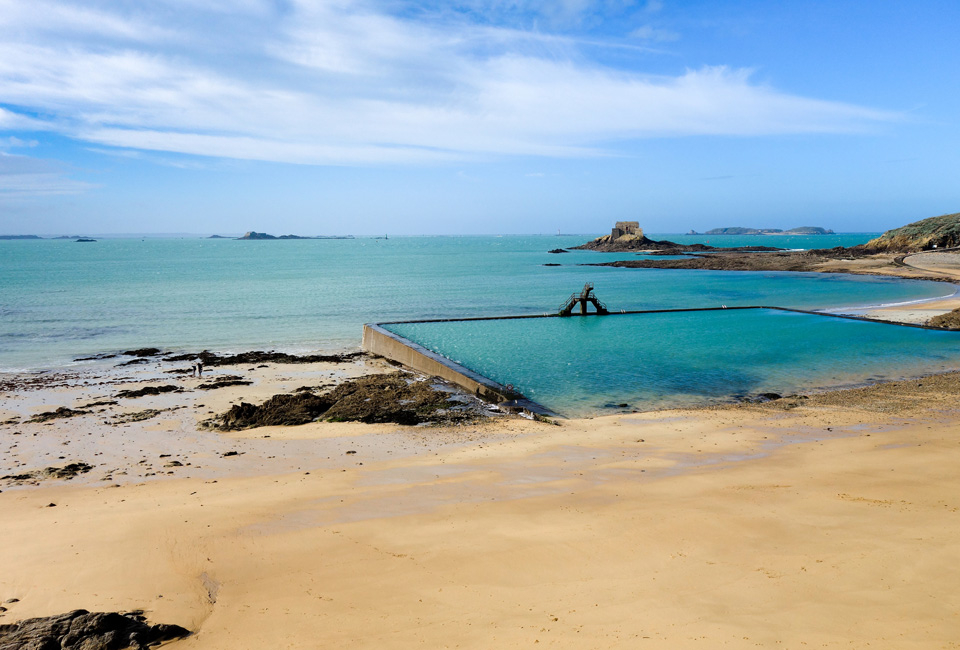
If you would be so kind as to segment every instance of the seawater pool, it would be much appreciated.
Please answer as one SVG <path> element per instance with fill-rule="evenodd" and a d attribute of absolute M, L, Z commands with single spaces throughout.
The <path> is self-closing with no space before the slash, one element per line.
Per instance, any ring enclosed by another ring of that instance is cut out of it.
<path fill-rule="evenodd" d="M 645 410 L 708 404 L 766 392 L 784 394 L 915 376 L 960 368 L 960 333 L 915 328 L 868 321 L 768 309 L 730 309 L 724 310 L 513 319 L 494 319 L 380 324 L 386 329 L 502 384 L 510 384 L 529 398 L 564 416 L 581 416 L 631 409 Z"/>

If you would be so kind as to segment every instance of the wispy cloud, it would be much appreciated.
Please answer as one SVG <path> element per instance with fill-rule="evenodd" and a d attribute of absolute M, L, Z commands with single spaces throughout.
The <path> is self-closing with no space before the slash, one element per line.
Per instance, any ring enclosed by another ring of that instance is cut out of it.
<path fill-rule="evenodd" d="M 646 137 L 854 132 L 899 118 L 896 114 L 859 106 L 792 95 L 753 81 L 749 70 L 716 67 L 696 69 L 671 77 L 608 67 L 591 60 L 582 47 L 589 39 L 484 19 L 484 12 L 508 12 L 521 3 L 487 0 L 455 5 L 470 11 L 411 11 L 403 3 L 341 0 L 293 0 L 282 6 L 261 2 L 206 4 L 202 9 L 181 0 L 146 0 L 136 4 L 43 2 L 45 21 L 22 0 L 0 0 L 0 25 L 6 33 L 0 49 L 0 132 L 50 131 L 100 146 L 244 159 L 313 164 L 405 164 L 509 156 L 598 156 L 617 152 L 619 144 Z M 539 16 L 583 20 L 593 12 L 657 11 L 659 2 L 567 0 L 559 3 L 532 3 Z M 668 40 L 673 32 L 640 26 L 633 37 L 651 41 Z"/>

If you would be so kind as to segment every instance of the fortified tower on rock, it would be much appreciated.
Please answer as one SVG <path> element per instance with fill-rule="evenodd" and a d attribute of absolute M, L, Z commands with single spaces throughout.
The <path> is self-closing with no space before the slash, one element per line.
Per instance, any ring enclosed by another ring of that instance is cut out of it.
<path fill-rule="evenodd" d="M 643 236 L 643 231 L 639 226 L 639 222 L 635 221 L 620 221 L 612 228 L 611 235 L 611 239 L 614 240 L 626 235 L 635 235 L 642 240 Z"/>

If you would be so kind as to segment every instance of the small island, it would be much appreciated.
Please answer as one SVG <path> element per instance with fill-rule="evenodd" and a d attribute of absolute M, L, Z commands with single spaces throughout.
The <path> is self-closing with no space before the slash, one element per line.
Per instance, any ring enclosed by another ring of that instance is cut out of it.
<path fill-rule="evenodd" d="M 0 235 L 0 240 L 34 240 L 43 239 L 39 236 L 35 235 Z"/>
<path fill-rule="evenodd" d="M 276 236 L 262 232 L 248 231 L 242 237 L 236 238 L 240 240 L 266 240 L 289 239 L 314 239 L 311 237 L 306 237 L 289 234 L 287 235 Z"/>

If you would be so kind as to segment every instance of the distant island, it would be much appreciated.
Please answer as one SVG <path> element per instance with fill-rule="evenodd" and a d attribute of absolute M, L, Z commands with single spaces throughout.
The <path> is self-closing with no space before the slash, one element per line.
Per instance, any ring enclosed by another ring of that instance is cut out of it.
<path fill-rule="evenodd" d="M 88 238 L 79 238 L 75 240 L 75 242 L 80 243 L 90 243 L 98 241 L 96 239 Z"/>
<path fill-rule="evenodd" d="M 820 227 L 805 226 L 790 229 L 785 231 L 781 229 L 761 229 L 741 227 L 733 227 L 717 228 L 706 231 L 705 235 L 759 235 L 772 234 L 795 235 L 820 235 L 835 234 L 833 230 L 827 229 Z"/>
<path fill-rule="evenodd" d="M 0 235 L 0 240 L 32 240 L 43 239 L 39 236 L 35 235 Z"/>
<path fill-rule="evenodd" d="M 276 236 L 265 233 L 253 231 L 248 231 L 244 236 L 235 239 L 240 240 L 284 240 L 307 239 L 353 239 L 353 235 L 343 236 L 301 236 L 289 234 L 287 235 Z M 223 238 L 215 235 L 210 238 Z"/>
<path fill-rule="evenodd" d="M 313 239 L 310 237 L 304 237 L 290 234 L 286 235 L 276 236 L 265 233 L 253 231 L 248 231 L 241 237 L 236 239 L 243 240 L 265 240 L 288 239 Z"/>

